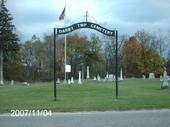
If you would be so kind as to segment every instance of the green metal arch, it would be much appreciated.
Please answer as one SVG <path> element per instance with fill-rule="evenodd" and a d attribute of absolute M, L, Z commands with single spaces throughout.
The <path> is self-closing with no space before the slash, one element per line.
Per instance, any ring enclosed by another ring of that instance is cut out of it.
<path fill-rule="evenodd" d="M 61 28 L 55 28 L 57 29 L 57 33 L 56 34 L 58 35 L 65 34 L 69 33 L 78 29 L 86 28 L 93 29 L 104 34 L 108 36 L 115 36 L 115 30 L 110 30 L 101 26 L 98 24 L 90 22 L 81 22 L 74 24 L 67 27 Z"/>
<path fill-rule="evenodd" d="M 54 44 L 54 101 L 58 100 L 57 99 L 57 95 L 56 80 L 56 35 L 59 35 L 66 34 L 78 29 L 87 28 L 93 29 L 102 33 L 108 36 L 112 36 L 115 37 L 116 44 L 116 48 L 115 52 L 116 60 L 115 72 L 116 76 L 115 75 L 116 79 L 115 81 L 116 83 L 116 99 L 118 99 L 118 31 L 116 30 L 110 30 L 103 27 L 95 23 L 89 22 L 80 22 L 75 24 L 74 24 L 70 26 L 62 28 L 54 28 L 54 40 L 53 38 Z"/>

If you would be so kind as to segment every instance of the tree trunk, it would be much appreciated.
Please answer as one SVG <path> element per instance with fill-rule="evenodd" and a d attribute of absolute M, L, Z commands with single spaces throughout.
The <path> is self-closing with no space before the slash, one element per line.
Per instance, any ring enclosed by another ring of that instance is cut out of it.
<path fill-rule="evenodd" d="M 0 53 L 0 85 L 3 85 L 4 84 L 3 79 L 3 50 L 1 48 Z"/>

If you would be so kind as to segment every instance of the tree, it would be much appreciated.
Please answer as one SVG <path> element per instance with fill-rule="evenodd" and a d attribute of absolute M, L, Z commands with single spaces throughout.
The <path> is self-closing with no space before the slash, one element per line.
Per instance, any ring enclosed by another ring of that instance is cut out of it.
<path fill-rule="evenodd" d="M 75 35 L 68 35 L 67 38 L 67 64 L 70 64 L 71 66 L 71 75 L 75 77 L 78 77 L 78 72 L 80 69 L 83 73 L 86 72 L 86 66 L 90 66 L 91 75 L 94 74 L 96 75 L 96 72 L 100 73 L 100 69 L 95 69 L 97 68 L 95 67 L 100 68 L 102 56 L 101 53 L 100 42 L 99 37 L 94 34 L 91 37 L 88 41 L 86 36 L 80 36 L 77 34 L 73 34 Z M 57 51 L 56 55 L 57 65 L 57 75 L 61 78 L 63 77 L 64 69 L 63 62 L 64 64 L 64 38 L 58 38 L 57 43 L 57 47 L 56 51 Z"/>
<path fill-rule="evenodd" d="M 148 74 L 152 72 L 156 74 L 156 76 L 160 75 L 162 71 L 162 67 L 164 60 L 159 54 L 156 49 L 147 47 L 145 47 L 145 49 L 143 44 L 138 42 L 135 37 L 130 37 L 129 41 L 128 41 L 124 44 L 123 51 L 123 58 L 124 62 L 123 62 L 126 69 L 126 72 L 127 76 L 137 76 L 137 77 L 142 75 L 143 74 Z"/>
<path fill-rule="evenodd" d="M 0 7 L 1 11 L 0 9 L 0 83 L 2 86 L 3 82 L 3 64 L 8 61 L 9 61 L 11 57 L 15 57 L 17 53 L 19 50 L 18 38 L 15 32 L 15 27 L 12 23 L 13 18 L 12 17 L 7 8 L 5 7 L 4 0 L 1 0 Z"/>
<path fill-rule="evenodd" d="M 52 58 L 52 51 L 51 53 L 52 47 L 52 40 L 50 36 L 45 36 L 44 41 L 43 43 L 36 35 L 33 35 L 31 40 L 26 41 L 24 45 L 22 47 L 22 60 L 25 64 L 25 73 L 24 77 L 28 78 L 26 79 L 31 81 L 34 80 L 48 80 L 52 79 L 52 76 L 51 71 L 52 73 L 51 65 L 52 61 L 51 56 Z"/>
<path fill-rule="evenodd" d="M 152 48 L 154 48 L 158 51 L 159 55 L 163 57 L 165 56 L 165 52 L 167 48 L 167 45 L 165 43 L 166 38 L 163 34 L 159 33 L 159 35 L 155 36 L 155 40 L 154 38 L 151 44 L 151 45 L 155 45 L 156 46 Z"/>
<path fill-rule="evenodd" d="M 115 43 L 113 42 L 113 38 L 107 37 L 106 37 L 102 40 L 103 44 L 102 42 L 104 48 L 103 55 L 105 63 L 105 73 L 108 73 L 106 72 L 113 74 L 115 70 L 114 68 L 115 62 Z"/>
<path fill-rule="evenodd" d="M 81 37 L 76 34 L 71 36 L 67 36 L 67 64 L 70 64 L 72 68 L 72 73 L 71 71 L 72 76 L 76 76 L 78 71 L 76 70 L 82 70 L 84 65 L 86 65 L 87 53 L 89 50 L 88 42 L 86 37 Z M 58 74 L 61 79 L 64 72 L 64 65 L 63 67 L 64 59 L 64 38 L 62 38 L 57 41 L 57 59 L 57 69 L 60 74 Z"/>
<path fill-rule="evenodd" d="M 147 74 L 151 72 L 156 73 L 154 74 L 158 75 L 160 74 L 162 70 L 162 66 L 164 61 L 164 59 L 162 58 L 166 48 L 164 47 L 166 46 L 164 42 L 165 41 L 165 37 L 159 32 L 159 34 L 158 35 L 152 34 L 143 30 L 142 30 L 135 33 L 135 37 L 137 38 L 138 44 L 139 42 L 142 48 L 141 56 L 142 58 L 142 62 L 144 65 L 145 70 L 144 73 Z"/>
<path fill-rule="evenodd" d="M 157 49 L 150 48 L 146 48 L 148 49 L 145 49 L 146 56 L 145 54 L 146 61 L 144 62 L 146 62 L 144 68 L 145 66 L 145 74 L 148 74 L 152 72 L 153 74 L 154 72 L 156 76 L 160 75 L 163 71 L 163 66 L 164 60 L 159 54 L 156 50 Z"/>
<path fill-rule="evenodd" d="M 36 42 L 36 35 L 33 35 L 32 39 L 25 42 L 25 44 L 23 44 L 21 48 L 22 56 L 22 60 L 24 68 L 23 71 L 24 72 L 21 80 L 27 79 L 27 81 L 32 80 L 34 80 L 35 76 L 34 78 L 35 73 L 34 75 L 34 70 L 36 70 L 37 66 L 36 68 L 37 63 L 36 65 L 35 50 L 36 50 L 33 45 L 34 45 L 34 42 Z"/>
<path fill-rule="evenodd" d="M 135 37 L 138 43 L 140 43 L 142 47 L 142 50 L 144 50 L 144 48 L 150 48 L 151 42 L 152 37 L 150 33 L 149 33 L 144 30 L 139 30 L 141 31 L 137 31 L 135 34 Z"/>
<path fill-rule="evenodd" d="M 169 48 L 167 55 L 166 68 L 167 66 L 167 73 L 170 74 L 170 50 Z"/>
<path fill-rule="evenodd" d="M 100 75 L 104 73 L 100 70 L 102 70 L 103 63 L 103 59 L 104 61 L 102 54 L 103 53 L 102 48 L 101 40 L 100 40 L 99 36 L 95 35 L 97 34 L 93 34 L 92 33 L 91 38 L 89 42 L 89 50 L 86 55 L 87 55 L 87 62 L 86 62 L 88 66 L 90 66 L 92 74 L 91 72 L 91 74 L 95 76 L 98 74 L 100 74 Z"/>
<path fill-rule="evenodd" d="M 141 46 L 137 41 L 135 37 L 130 37 L 130 38 L 124 45 L 123 49 L 124 65 L 126 69 L 125 70 L 127 76 L 139 76 L 140 73 L 139 72 L 143 70 L 144 67 L 141 61 Z"/>
<path fill-rule="evenodd" d="M 44 51 L 46 55 L 45 54 L 45 58 L 46 56 L 44 64 L 46 64 L 46 66 L 45 66 L 48 73 L 47 72 L 46 77 L 49 79 L 47 80 L 52 80 L 53 78 L 53 68 L 54 70 L 53 63 L 54 58 L 53 55 L 53 34 L 47 34 L 49 35 L 45 35 L 44 38 L 44 44 L 43 48 L 44 46 Z"/>

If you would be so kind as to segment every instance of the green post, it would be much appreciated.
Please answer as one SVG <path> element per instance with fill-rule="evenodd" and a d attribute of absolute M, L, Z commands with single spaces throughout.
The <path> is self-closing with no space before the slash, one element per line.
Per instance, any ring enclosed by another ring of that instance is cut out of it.
<path fill-rule="evenodd" d="M 116 40 L 116 48 L 115 52 L 116 56 L 116 64 L 115 68 L 116 76 L 116 99 L 118 99 L 118 31 L 116 29 L 116 38 L 115 36 Z"/>
<path fill-rule="evenodd" d="M 56 28 L 54 28 L 54 41 L 53 39 L 54 43 L 54 101 L 56 101 L 56 97 L 57 99 L 56 94 Z"/>

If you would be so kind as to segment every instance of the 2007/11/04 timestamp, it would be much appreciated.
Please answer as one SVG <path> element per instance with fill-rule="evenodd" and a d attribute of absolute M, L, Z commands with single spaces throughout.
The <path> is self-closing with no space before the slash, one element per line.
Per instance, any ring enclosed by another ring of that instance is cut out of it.
<path fill-rule="evenodd" d="M 51 110 L 11 110 L 11 112 L 10 116 L 13 117 L 17 117 L 32 116 L 44 116 L 44 117 L 48 116 L 52 116 L 52 114 Z"/>

